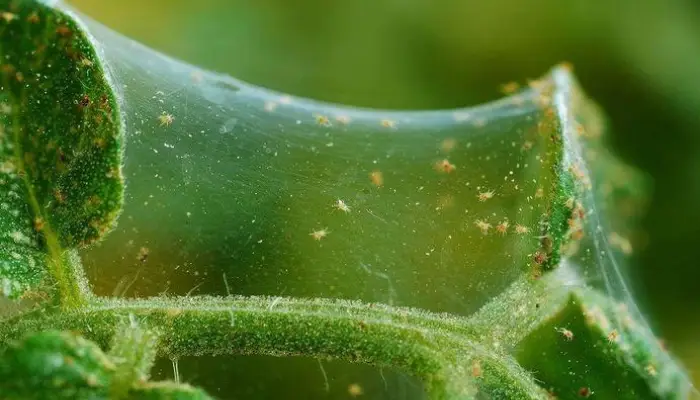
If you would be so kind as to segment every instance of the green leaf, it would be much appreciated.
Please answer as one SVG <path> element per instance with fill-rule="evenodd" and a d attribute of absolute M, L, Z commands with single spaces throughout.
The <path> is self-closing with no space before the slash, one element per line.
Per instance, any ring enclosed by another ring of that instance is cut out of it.
<path fill-rule="evenodd" d="M 482 342 L 489 347 L 502 348 L 514 356 L 519 365 L 531 372 L 540 385 L 559 399 L 576 399 L 587 393 L 601 398 L 630 399 L 686 399 L 689 392 L 688 377 L 679 364 L 659 343 L 642 320 L 624 303 L 618 302 L 585 285 L 581 277 L 577 276 L 570 265 L 564 265 L 536 281 L 521 279 L 470 318 L 470 325 L 486 339 Z"/>
<path fill-rule="evenodd" d="M 24 340 L 9 347 L 4 353 L 0 354 L 0 392 L 3 399 L 72 399 L 107 398 L 112 372 L 116 367 L 96 345 L 72 334 L 52 331 L 31 335 Z"/>
<path fill-rule="evenodd" d="M 123 186 L 120 164 L 121 154 L 121 119 L 112 90 L 93 47 L 83 30 L 70 18 L 61 12 L 33 1 L 4 1 L 0 2 L 0 83 L 0 292 L 7 297 L 17 297 L 38 286 L 47 279 L 47 268 L 54 270 L 52 275 L 62 293 L 77 302 L 63 258 L 64 249 L 93 242 L 111 228 L 121 207 Z"/>
<path fill-rule="evenodd" d="M 62 308 L 33 311 L 0 323 L 2 343 L 44 329 L 78 331 L 113 349 L 106 357 L 92 344 L 51 331 L 31 337 L 7 350 L 2 366 L 10 397 L 48 395 L 49 385 L 61 388 L 51 395 L 83 397 L 206 398 L 204 392 L 170 383 L 154 384 L 145 382 L 155 355 L 254 354 L 332 358 L 400 368 L 422 379 L 432 398 L 545 398 L 547 389 L 563 396 L 682 396 L 688 379 L 643 329 L 626 331 L 624 316 L 616 316 L 614 343 L 603 342 L 613 332 L 598 320 L 583 326 L 593 304 L 609 313 L 612 300 L 595 293 L 583 280 L 604 279 L 608 296 L 618 295 L 632 305 L 613 254 L 628 247 L 618 232 L 605 230 L 597 206 L 626 191 L 617 182 L 626 178 L 605 179 L 617 163 L 584 137 L 595 131 L 588 103 L 567 69 L 559 68 L 529 89 L 495 103 L 469 110 L 408 113 L 357 110 L 284 97 L 210 74 L 189 81 L 194 70 L 135 46 L 105 46 L 104 58 L 114 70 L 122 70 L 124 113 L 151 115 L 137 122 L 146 134 L 135 136 L 128 164 L 131 188 L 127 222 L 101 251 L 109 258 L 99 267 L 128 259 L 115 256 L 140 236 L 139 224 L 152 226 L 161 255 L 181 246 L 176 256 L 206 264 L 228 263 L 232 248 L 249 250 L 254 234 L 262 250 L 250 250 L 264 281 L 287 284 L 296 299 L 273 297 L 94 299 L 76 280 L 80 264 L 71 248 L 97 241 L 112 225 L 122 205 L 120 114 L 91 42 L 71 17 L 31 1 L 0 3 L 7 10 L 0 20 L 2 164 L 3 206 L 0 252 L 3 294 L 16 298 L 57 284 Z M 345 297 L 393 300 L 394 283 L 404 303 L 459 315 L 336 299 Z M 195 203 L 204 216 L 190 220 L 170 218 L 174 212 L 188 217 Z M 176 110 L 183 98 L 187 113 L 174 116 L 163 110 Z M 581 339 L 572 347 L 561 343 L 561 337 Z M 605 160 L 589 171 L 594 153 Z M 163 101 L 142 101 L 154 91 Z M 185 154 L 158 152 L 156 148 L 177 149 Z M 24 375 L 57 378 L 53 380 L 23 379 Z M 236 240 L 221 236 L 233 226 Z M 159 221 L 183 221 L 176 229 Z M 165 185 L 153 185 L 153 179 L 169 178 Z M 471 319 L 463 316 L 484 305 Z M 328 221 L 331 230 L 316 225 Z"/>
<path fill-rule="evenodd" d="M 129 399 L 138 400 L 210 400 L 212 398 L 202 390 L 190 386 L 185 384 L 177 384 L 170 382 L 160 382 L 158 383 L 149 383 L 133 389 L 129 393 Z"/>
<path fill-rule="evenodd" d="M 595 291 L 582 289 L 573 292 L 564 307 L 528 334 L 518 345 L 514 352 L 519 363 L 534 374 L 544 387 L 552 388 L 552 392 L 560 399 L 578 399 L 584 392 L 602 398 L 629 399 L 687 399 L 688 393 L 687 377 L 672 357 L 662 349 L 657 340 L 643 323 L 635 318 L 624 303 L 615 304 L 611 299 Z"/>
<path fill-rule="evenodd" d="M 0 354 L 0 395 L 3 400 L 38 399 L 114 399 L 211 399 L 206 393 L 192 387 L 171 382 L 148 383 L 146 377 L 152 365 L 153 345 L 153 335 L 148 331 L 129 324 L 122 324 L 118 333 L 130 339 L 115 338 L 115 347 L 107 356 L 97 345 L 71 333 L 48 331 L 31 335 L 20 341 L 11 345 Z"/>
<path fill-rule="evenodd" d="M 128 323 L 122 323 L 117 331 L 113 336 L 113 342 L 109 354 L 116 366 L 111 394 L 112 398 L 121 398 L 126 396 L 134 385 L 144 383 L 148 380 L 149 373 L 153 365 L 156 355 L 157 334 L 151 330 L 145 329 L 138 324 L 133 316 L 129 314 Z"/>

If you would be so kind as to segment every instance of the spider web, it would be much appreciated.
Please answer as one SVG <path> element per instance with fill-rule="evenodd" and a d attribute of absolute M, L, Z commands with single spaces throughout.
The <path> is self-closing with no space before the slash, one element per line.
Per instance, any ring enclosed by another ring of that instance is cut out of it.
<path fill-rule="evenodd" d="M 359 109 L 303 99 L 261 88 L 169 58 L 118 34 L 83 16 L 79 16 L 95 39 L 120 99 L 126 126 L 125 173 L 127 188 L 125 206 L 117 227 L 101 243 L 82 252 L 83 262 L 98 294 L 113 294 L 115 282 L 129 282 L 127 296 L 194 293 L 346 298 L 470 315 L 524 274 L 532 274 L 548 221 L 549 194 L 559 179 L 554 168 L 557 159 L 549 133 L 540 123 L 546 118 L 538 85 L 496 102 L 465 109 L 430 111 L 396 111 Z M 578 179 L 582 189 L 571 201 L 572 216 L 568 236 L 581 236 L 564 244 L 562 262 L 577 272 L 572 284 L 596 287 L 620 303 L 612 328 L 623 332 L 630 318 L 641 323 L 650 341 L 653 337 L 626 281 L 624 262 L 635 250 L 635 221 L 643 207 L 635 188 L 641 185 L 635 172 L 613 160 L 600 139 L 604 127 L 598 110 L 584 97 L 568 73 L 558 69 L 552 76 L 555 88 L 552 106 L 563 132 L 565 165 Z M 639 360 L 630 360 L 641 372 L 647 366 Z"/>
<path fill-rule="evenodd" d="M 195 279 L 201 292 L 225 294 L 220 271 L 227 273 L 232 293 L 351 298 L 470 314 L 528 270 L 532 251 L 537 244 L 546 203 L 543 194 L 555 183 L 546 141 L 536 127 L 541 115 L 535 90 L 474 109 L 405 112 L 356 109 L 300 99 L 252 86 L 229 77 L 204 71 L 157 53 L 87 20 L 119 93 L 126 122 L 125 174 L 128 187 L 124 209 L 117 228 L 100 244 L 83 253 L 83 259 L 100 292 L 111 293 L 115 281 L 140 271 L 140 279 L 131 285 L 130 294 L 187 293 Z"/>

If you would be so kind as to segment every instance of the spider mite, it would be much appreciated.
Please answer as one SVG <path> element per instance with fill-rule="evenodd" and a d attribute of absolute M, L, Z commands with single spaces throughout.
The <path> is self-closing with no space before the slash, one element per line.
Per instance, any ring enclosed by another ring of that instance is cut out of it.
<path fill-rule="evenodd" d="M 64 25 L 58 27 L 55 31 L 58 35 L 62 37 L 67 38 L 73 35 L 73 34 L 72 30 L 68 27 Z"/>
<path fill-rule="evenodd" d="M 45 224 L 44 220 L 40 217 L 36 217 L 34 221 L 34 228 L 37 232 L 42 231 L 45 225 Z"/>
<path fill-rule="evenodd" d="M 334 205 L 335 208 L 346 213 L 350 212 L 350 208 L 343 200 L 339 199 L 338 199 Z"/>
<path fill-rule="evenodd" d="M 656 369 L 652 364 L 648 364 L 645 368 L 645 370 L 649 375 L 653 377 L 657 375 L 657 371 Z"/>
<path fill-rule="evenodd" d="M 17 18 L 16 14 L 15 14 L 8 12 L 2 12 L 1 17 L 8 23 L 12 22 L 13 20 Z"/>
<path fill-rule="evenodd" d="M 89 95 L 86 94 L 82 96 L 83 97 L 79 100 L 78 104 L 81 109 L 85 108 L 89 106 L 91 102 Z"/>
<path fill-rule="evenodd" d="M 383 119 L 380 121 L 380 125 L 385 128 L 395 128 L 396 126 L 396 122 L 392 120 L 388 119 Z"/>
<path fill-rule="evenodd" d="M 512 94 L 519 90 L 520 86 L 519 83 L 515 82 L 516 81 L 512 81 L 501 85 L 500 89 L 502 93 L 507 95 Z"/>
<path fill-rule="evenodd" d="M 323 126 L 329 126 L 331 125 L 330 121 L 328 117 L 324 115 L 315 115 L 314 117 L 317 124 Z"/>
<path fill-rule="evenodd" d="M 80 60 L 80 64 L 85 67 L 92 67 L 94 62 L 89 59 L 84 57 Z"/>
<path fill-rule="evenodd" d="M 491 190 L 491 191 L 480 192 L 477 196 L 477 197 L 480 202 L 484 202 L 494 197 L 495 191 Z"/>
<path fill-rule="evenodd" d="M 455 164 L 450 163 L 448 159 L 444 159 L 441 161 L 436 162 L 434 166 L 436 170 L 440 172 L 449 173 L 453 172 L 456 168 Z"/>
<path fill-rule="evenodd" d="M 370 179 L 373 185 L 379 187 L 383 185 L 383 176 L 382 172 L 377 170 L 370 173 Z"/>
<path fill-rule="evenodd" d="M 137 260 L 142 263 L 145 263 L 148 259 L 150 251 L 149 249 L 145 247 L 141 247 L 137 255 Z"/>
<path fill-rule="evenodd" d="M 319 241 L 326 237 L 330 232 L 326 229 L 328 228 L 324 228 L 322 229 L 316 230 L 310 233 L 309 235 L 313 237 L 313 239 Z"/>
<path fill-rule="evenodd" d="M 574 339 L 574 335 L 572 331 L 568 329 L 564 328 L 556 328 L 557 332 L 559 332 L 566 340 L 570 341 Z"/>
<path fill-rule="evenodd" d="M 477 378 L 482 376 L 483 372 L 481 364 L 478 360 L 474 360 L 471 367 L 471 373 L 472 377 Z"/>
<path fill-rule="evenodd" d="M 485 221 L 479 219 L 475 221 L 475 225 L 481 230 L 482 234 L 486 235 L 491 227 L 491 224 Z"/>
<path fill-rule="evenodd" d="M 543 252 L 538 250 L 533 256 L 533 260 L 536 265 L 541 265 L 548 260 L 548 258 L 547 254 Z"/>
<path fill-rule="evenodd" d="M 160 126 L 169 126 L 173 123 L 175 118 L 172 114 L 166 113 L 165 111 L 158 117 L 159 123 L 160 121 Z"/>
<path fill-rule="evenodd" d="M 518 234 L 525 234 L 529 232 L 529 228 L 523 225 L 517 224 L 515 227 L 515 232 Z"/>
<path fill-rule="evenodd" d="M 363 387 L 356 383 L 355 383 L 348 385 L 348 394 L 352 397 L 357 397 L 363 395 L 364 393 Z"/>
<path fill-rule="evenodd" d="M 507 220 L 503 220 L 503 221 L 498 224 L 497 224 L 495 228 L 497 232 L 503 235 L 505 235 L 507 232 L 509 226 L 509 222 Z"/>

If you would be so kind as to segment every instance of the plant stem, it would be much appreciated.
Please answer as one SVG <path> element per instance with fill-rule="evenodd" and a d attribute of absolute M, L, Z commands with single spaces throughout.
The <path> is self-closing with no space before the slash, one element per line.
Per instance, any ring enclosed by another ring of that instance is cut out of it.
<path fill-rule="evenodd" d="M 97 299 L 87 307 L 58 313 L 39 312 L 23 316 L 0 327 L 0 341 L 4 342 L 32 331 L 51 329 L 77 331 L 100 344 L 103 348 L 108 346 L 121 320 L 133 315 L 142 325 L 159 332 L 158 355 L 175 358 L 190 355 L 261 354 L 280 356 L 300 356 L 334 359 L 398 368 L 422 380 L 431 398 L 470 398 L 480 391 L 487 391 L 492 387 L 508 388 L 520 398 L 539 398 L 542 393 L 531 378 L 509 357 L 477 343 L 464 319 L 412 309 L 337 300 L 311 299 L 286 299 L 278 297 L 181 297 L 131 300 L 117 299 Z M 471 371 L 474 364 L 479 364 L 479 372 Z"/>

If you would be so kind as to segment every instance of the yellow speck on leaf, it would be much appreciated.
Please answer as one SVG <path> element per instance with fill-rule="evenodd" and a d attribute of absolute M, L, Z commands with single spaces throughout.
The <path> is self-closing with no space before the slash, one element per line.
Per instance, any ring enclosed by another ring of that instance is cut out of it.
<path fill-rule="evenodd" d="M 487 222 L 480 219 L 479 219 L 475 221 L 475 225 L 481 230 L 482 234 L 486 235 L 491 227 L 491 224 Z"/>
<path fill-rule="evenodd" d="M 506 234 L 509 226 L 509 222 L 507 220 L 503 220 L 503 221 L 496 225 L 496 231 L 501 234 L 504 235 Z"/>
<path fill-rule="evenodd" d="M 456 170 L 456 166 L 446 159 L 443 159 L 443 160 L 436 162 L 434 166 L 437 171 L 439 172 L 450 173 Z"/>
<path fill-rule="evenodd" d="M 343 212 L 348 213 L 350 212 L 350 208 L 343 200 L 339 199 L 338 199 L 334 205 L 334 207 Z"/>
<path fill-rule="evenodd" d="M 477 196 L 477 197 L 480 202 L 484 202 L 494 197 L 495 191 L 483 191 L 485 192 L 480 192 Z"/>
<path fill-rule="evenodd" d="M 319 241 L 326 237 L 330 232 L 326 229 L 328 228 L 324 228 L 322 229 L 316 230 L 310 233 L 309 235 L 313 237 L 315 241 L 316 240 Z"/>
<path fill-rule="evenodd" d="M 481 377 L 483 374 L 483 372 L 481 364 L 478 360 L 474 360 L 471 366 L 471 373 L 472 377 L 477 378 Z"/>
<path fill-rule="evenodd" d="M 364 392 L 363 388 L 359 384 L 355 383 L 348 385 L 348 394 L 353 397 L 358 397 L 364 394 Z"/>
<path fill-rule="evenodd" d="M 383 119 L 380 121 L 380 125 L 385 128 L 395 128 L 396 126 L 396 122 L 392 120 L 388 119 Z"/>
<path fill-rule="evenodd" d="M 329 126 L 331 125 L 330 121 L 328 117 L 324 115 L 315 115 L 314 117 L 317 124 L 323 126 Z"/>
<path fill-rule="evenodd" d="M 2 12 L 1 16 L 7 23 L 11 22 L 18 17 L 15 14 L 8 12 Z"/>
<path fill-rule="evenodd" d="M 557 328 L 557 331 L 562 334 L 562 335 L 566 340 L 570 341 L 574 339 L 574 335 L 572 331 L 568 329 L 564 328 Z"/>
<path fill-rule="evenodd" d="M 651 376 L 654 377 L 657 375 L 657 371 L 653 364 L 648 364 L 645 368 L 646 372 Z"/>
<path fill-rule="evenodd" d="M 501 92 L 507 95 L 515 93 L 520 87 L 520 86 L 517 82 L 513 81 L 501 85 Z"/>
<path fill-rule="evenodd" d="M 515 232 L 518 234 L 525 234 L 529 232 L 529 228 L 523 225 L 517 224 L 515 227 Z"/>
<path fill-rule="evenodd" d="M 158 117 L 159 123 L 160 121 L 160 126 L 169 126 L 173 123 L 175 118 L 172 114 L 166 113 L 165 111 Z"/>
<path fill-rule="evenodd" d="M 145 247 L 141 247 L 137 255 L 137 260 L 143 263 L 147 261 L 148 257 L 149 257 L 150 251 L 149 249 Z"/>
<path fill-rule="evenodd" d="M 370 173 L 370 179 L 373 185 L 377 186 L 378 187 L 382 186 L 384 182 L 383 179 L 383 173 L 380 171 L 376 170 Z"/>

